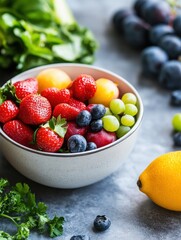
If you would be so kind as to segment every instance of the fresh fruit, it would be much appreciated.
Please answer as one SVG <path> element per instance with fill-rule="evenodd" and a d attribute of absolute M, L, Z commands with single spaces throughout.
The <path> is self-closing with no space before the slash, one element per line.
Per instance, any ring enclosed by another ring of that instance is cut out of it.
<path fill-rule="evenodd" d="M 127 126 L 120 125 L 120 126 L 116 132 L 117 139 L 118 138 L 120 138 L 130 131 L 131 128 Z"/>
<path fill-rule="evenodd" d="M 13 84 L 15 88 L 15 93 L 17 98 L 21 100 L 25 97 L 30 94 L 36 94 L 38 91 L 38 82 L 36 78 L 29 78 L 27 79 L 18 81 Z"/>
<path fill-rule="evenodd" d="M 108 107 L 111 100 L 115 98 L 118 98 L 119 94 L 119 90 L 116 84 L 110 80 L 105 78 L 101 78 L 97 80 L 96 81 L 96 85 L 97 89 L 94 95 L 90 100 L 89 98 L 89 103 L 98 104 L 102 104 L 106 107 Z"/>
<path fill-rule="evenodd" d="M 53 108 L 60 103 L 68 103 L 70 99 L 70 93 L 69 89 L 60 89 L 53 87 L 49 88 L 47 88 L 42 91 L 41 94 L 44 97 L 48 99 L 52 107 Z"/>
<path fill-rule="evenodd" d="M 161 69 L 159 77 L 159 82 L 161 85 L 163 87 L 169 90 L 174 90 L 181 89 L 181 63 L 179 61 L 173 60 L 171 61 L 169 61 L 164 64 L 162 69 Z"/>
<path fill-rule="evenodd" d="M 115 132 L 108 132 L 103 129 L 101 131 L 97 132 L 87 132 L 85 136 L 85 137 L 88 143 L 89 142 L 94 142 L 97 146 L 98 148 L 109 144 L 115 141 L 116 141 L 116 136 Z"/>
<path fill-rule="evenodd" d="M 133 13 L 132 9 L 120 9 L 114 13 L 112 20 L 114 28 L 118 31 L 118 33 L 124 32 L 123 31 L 123 20 L 128 16 L 133 15 Z"/>
<path fill-rule="evenodd" d="M 85 127 L 80 127 L 75 123 L 77 122 L 71 121 L 67 123 L 67 130 L 65 136 L 65 140 L 67 141 L 70 136 L 77 134 L 84 136 L 87 130 L 87 128 Z"/>
<path fill-rule="evenodd" d="M 172 92 L 171 95 L 170 101 L 171 105 L 176 106 L 181 106 L 181 90 L 176 90 Z"/>
<path fill-rule="evenodd" d="M 69 138 L 67 142 L 68 150 L 72 153 L 82 152 L 86 150 L 87 146 L 87 144 L 86 140 L 82 135 L 76 134 L 74 135 L 73 135 Z"/>
<path fill-rule="evenodd" d="M 84 101 L 88 100 L 93 97 L 96 91 L 96 84 L 94 78 L 92 76 L 85 74 L 80 74 L 73 82 L 71 88 L 72 89 L 74 98 L 75 98 L 83 102 L 86 102 Z"/>
<path fill-rule="evenodd" d="M 80 111 L 79 109 L 70 105 L 66 103 L 61 103 L 57 105 L 56 105 L 53 111 L 53 115 L 54 117 L 58 117 L 59 115 L 63 118 L 64 118 L 68 121 L 70 121 L 75 120 Z"/>
<path fill-rule="evenodd" d="M 116 98 L 118 99 L 115 99 L 111 100 L 110 105 L 109 104 L 111 112 L 114 114 L 120 114 L 124 112 L 125 110 L 125 106 L 124 102 L 120 99 Z"/>
<path fill-rule="evenodd" d="M 37 81 L 35 77 L 23 80 L 21 85 L 19 80 L 14 87 L 10 81 L 0 89 L 0 107 L 1 113 L 0 117 L 6 117 L 6 120 L 2 120 L 2 126 L 7 121 L 14 119 L 19 121 L 29 128 L 35 130 L 32 147 L 44 152 L 79 152 L 91 150 L 104 146 L 113 142 L 120 138 L 123 133 L 131 129 L 131 127 L 118 131 L 122 117 L 131 116 L 136 116 L 138 109 L 136 105 L 137 99 L 133 93 L 126 93 L 119 99 L 119 90 L 117 84 L 110 80 L 105 78 L 100 78 L 95 81 L 90 75 L 82 74 L 76 78 L 68 88 L 60 88 L 49 85 L 42 90 L 41 93 L 37 93 Z M 16 113 L 9 113 L 6 108 L 4 115 L 3 107 L 7 102 L 16 107 Z M 49 71 L 52 74 L 54 69 L 45 69 L 38 75 L 43 82 L 41 78 L 46 72 L 48 77 Z M 19 97 L 24 95 L 23 99 L 18 99 L 15 93 L 15 86 L 19 89 Z M 130 123 L 130 119 L 127 119 L 127 125 L 133 126 L 135 122 Z M 21 96 L 20 95 L 21 88 L 23 90 Z M 56 73 L 52 78 L 56 78 Z M 64 119 L 67 124 L 64 124 Z M 6 113 L 9 114 L 7 118 Z M 35 93 L 30 93 L 34 91 Z M 94 102 L 89 102 L 89 100 Z"/>
<path fill-rule="evenodd" d="M 82 102 L 71 97 L 68 103 L 70 105 L 80 110 L 80 111 L 85 110 L 86 110 L 87 107 L 86 107 L 85 103 Z"/>
<path fill-rule="evenodd" d="M 169 4 L 165 1 L 159 1 L 149 0 L 144 4 L 143 5 L 141 11 L 141 16 L 143 19 L 143 20 L 152 25 L 163 24 L 167 24 L 170 22 L 171 16 L 171 10 Z"/>
<path fill-rule="evenodd" d="M 111 225 L 111 222 L 109 218 L 105 215 L 100 215 L 96 216 L 96 217 L 93 224 L 95 229 L 98 231 L 104 231 L 108 229 Z"/>
<path fill-rule="evenodd" d="M 92 119 L 91 113 L 89 111 L 85 110 L 84 110 L 80 112 L 79 113 L 76 117 L 76 122 L 79 127 L 85 127 L 89 125 Z"/>
<path fill-rule="evenodd" d="M 103 126 L 103 122 L 102 119 L 99 119 L 91 121 L 90 126 L 89 126 L 91 131 L 94 132 L 100 132 L 98 131 L 102 130 Z"/>
<path fill-rule="evenodd" d="M 148 45 L 149 43 L 149 25 L 141 19 L 139 17 L 130 15 L 123 20 L 123 35 L 126 42 L 131 46 L 137 48 L 142 48 Z M 133 37 L 134 35 L 134 39 Z"/>
<path fill-rule="evenodd" d="M 59 89 L 61 89 L 68 88 L 72 82 L 70 76 L 65 72 L 57 68 L 48 68 L 44 70 L 43 70 L 38 74 L 36 78 L 37 78 L 38 82 L 38 90 L 40 94 L 44 89 L 51 87 L 55 87 Z"/>
<path fill-rule="evenodd" d="M 125 104 L 125 108 L 124 113 L 125 114 L 129 115 L 134 116 L 138 113 L 138 108 L 133 104 L 127 103 L 129 104 Z"/>
<path fill-rule="evenodd" d="M 162 38 L 163 37 L 169 35 L 174 35 L 174 32 L 173 27 L 169 26 L 171 25 L 160 24 L 158 25 L 157 25 L 151 28 L 149 34 L 149 38 L 151 43 L 155 45 L 158 45 L 160 41 Z"/>
<path fill-rule="evenodd" d="M 103 117 L 106 111 L 106 109 L 104 105 L 100 104 L 95 104 L 91 107 L 90 112 L 93 120 L 97 120 Z"/>
<path fill-rule="evenodd" d="M 33 147 L 32 141 L 33 143 L 33 135 L 34 131 L 27 125 L 22 122 L 23 121 L 17 120 L 13 120 L 6 122 L 3 126 L 3 131 L 12 139 L 18 143 L 31 148 L 31 147 Z"/>
<path fill-rule="evenodd" d="M 53 117 L 53 118 L 49 120 L 46 124 L 40 126 L 36 132 L 35 135 L 35 140 L 37 148 L 42 151 L 47 152 L 57 152 L 62 147 L 64 140 L 64 136 L 66 132 L 66 120 L 59 117 L 57 119 Z"/>
<path fill-rule="evenodd" d="M 173 116 L 172 121 L 172 123 L 174 130 L 179 131 L 181 131 L 181 113 L 177 113 Z"/>
<path fill-rule="evenodd" d="M 70 240 L 90 240 L 90 237 L 87 235 L 75 235 L 71 237 Z"/>
<path fill-rule="evenodd" d="M 143 71 L 145 75 L 155 76 L 159 74 L 162 67 L 168 60 L 168 57 L 165 51 L 160 48 L 156 46 L 152 46 L 144 49 L 141 54 L 141 62 Z"/>
<path fill-rule="evenodd" d="M 172 35 L 167 35 L 163 37 L 162 38 L 158 44 L 158 46 L 164 50 L 167 54 L 169 57 L 169 59 L 176 59 L 180 56 L 181 48 L 181 41 L 179 37 Z"/>
<path fill-rule="evenodd" d="M 175 211 L 181 211 L 181 193 L 180 189 L 181 177 L 180 171 L 181 167 L 181 151 L 175 151 L 173 152 L 169 152 L 162 155 L 158 157 L 150 163 L 146 169 L 140 174 L 137 184 L 140 190 L 144 193 L 154 202 L 160 206 L 167 209 Z"/>
<path fill-rule="evenodd" d="M 93 142 L 87 142 L 86 152 L 87 151 L 97 149 L 97 145 Z"/>
<path fill-rule="evenodd" d="M 122 116 L 121 119 L 121 123 L 122 125 L 131 127 L 135 124 L 135 120 L 133 116 L 126 114 Z"/>
<path fill-rule="evenodd" d="M 174 146 L 179 147 L 181 147 L 181 132 L 177 132 L 173 134 L 173 138 Z"/>
<path fill-rule="evenodd" d="M 176 34 L 180 37 L 181 35 L 181 15 L 179 15 L 181 14 L 177 15 L 173 21 L 173 28 Z"/>
<path fill-rule="evenodd" d="M 135 105 L 137 103 L 137 99 L 135 95 L 132 93 L 124 93 L 121 99 L 125 104 L 130 104 L 128 103 L 133 104 Z"/>
<path fill-rule="evenodd" d="M 107 115 L 102 118 L 103 126 L 104 129 L 109 132 L 113 132 L 117 131 L 120 125 L 120 124 L 117 118 L 113 115 Z"/>
<path fill-rule="evenodd" d="M 18 115 L 19 111 L 19 109 L 13 101 L 9 100 L 5 100 L 1 105 L 0 103 L 0 122 L 3 123 L 8 122 L 8 121 L 13 119 Z"/>
<path fill-rule="evenodd" d="M 46 122 L 51 118 L 52 112 L 51 106 L 48 100 L 44 97 L 40 95 L 36 94 L 31 94 L 22 99 L 19 108 L 19 112 L 18 116 L 20 120 L 27 124 L 36 125 L 38 125 Z"/>

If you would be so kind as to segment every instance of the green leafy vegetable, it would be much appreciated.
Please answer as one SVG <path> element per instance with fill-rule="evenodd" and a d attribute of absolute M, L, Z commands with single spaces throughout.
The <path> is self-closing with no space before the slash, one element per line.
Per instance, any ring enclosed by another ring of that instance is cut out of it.
<path fill-rule="evenodd" d="M 28 239 L 31 230 L 37 230 L 41 233 L 50 234 L 48 235 L 52 238 L 62 235 L 63 229 L 64 218 L 55 216 L 53 219 L 50 219 L 47 214 L 47 206 L 42 202 L 36 202 L 35 194 L 32 193 L 29 187 L 26 183 L 18 183 L 14 186 L 10 186 L 8 180 L 1 178 L 0 181 L 0 218 L 4 218 L 9 220 L 10 222 L 14 224 L 17 230 L 15 234 L 12 236 L 8 233 L 1 230 L 0 233 L 0 239 L 2 240 L 6 239 L 7 240 L 23 240 Z"/>
<path fill-rule="evenodd" d="M 61 62 L 75 62 L 91 64 L 94 60 L 94 54 L 97 47 L 97 43 L 90 30 L 84 27 L 80 27 L 76 21 L 70 9 L 65 0 L 31 0 L 31 4 L 27 4 L 27 2 L 23 0 L 0 0 L 0 65 L 1 68 L 15 67 L 19 71 L 25 70 L 37 66 L 50 63 Z"/>

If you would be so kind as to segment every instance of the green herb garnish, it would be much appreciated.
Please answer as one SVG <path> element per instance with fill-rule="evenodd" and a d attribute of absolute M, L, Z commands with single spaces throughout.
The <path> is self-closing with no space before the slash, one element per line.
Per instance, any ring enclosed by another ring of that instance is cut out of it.
<path fill-rule="evenodd" d="M 36 231 L 42 234 L 47 234 L 52 238 L 62 235 L 63 229 L 64 218 L 55 216 L 53 219 L 50 219 L 47 214 L 47 207 L 45 203 L 36 201 L 35 194 L 32 193 L 29 187 L 26 183 L 18 183 L 14 186 L 10 185 L 9 181 L 5 179 L 1 178 L 0 181 L 0 219 L 7 219 L 16 226 L 17 231 L 12 235 L 4 231 L 0 230 L 0 240 L 26 240 L 30 235 L 31 230 Z"/>

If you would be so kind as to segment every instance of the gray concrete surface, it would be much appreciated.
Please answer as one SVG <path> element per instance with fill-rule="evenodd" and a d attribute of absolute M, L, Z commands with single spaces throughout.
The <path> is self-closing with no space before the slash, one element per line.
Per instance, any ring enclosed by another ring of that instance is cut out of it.
<path fill-rule="evenodd" d="M 140 94 L 143 100 L 145 111 L 141 130 L 136 145 L 124 165 L 113 174 L 100 182 L 90 186 L 78 189 L 68 190 L 55 189 L 43 186 L 31 181 L 24 177 L 11 167 L 9 163 L 1 155 L 0 162 L 0 177 L 7 177 L 12 182 L 22 181 L 27 182 L 40 201 L 44 201 L 48 206 L 49 214 L 53 216 L 55 214 L 65 216 L 64 235 L 56 239 L 69 240 L 72 235 L 85 234 L 89 235 L 92 240 L 177 240 L 181 238 L 181 214 L 177 212 L 168 211 L 157 206 L 138 190 L 136 183 L 139 175 L 152 160 L 159 155 L 172 150 L 177 150 L 173 145 L 171 136 L 172 130 L 171 121 L 173 114 L 181 110 L 180 109 L 169 106 L 170 93 L 158 87 L 158 84 L 141 76 L 140 56 L 139 51 L 133 50 L 124 43 L 113 30 L 111 20 L 113 13 L 120 8 L 128 8 L 132 6 L 133 1 L 103 0 L 95 1 L 83 0 L 68 1 L 79 24 L 86 26 L 91 29 L 99 43 L 99 48 L 96 54 L 96 60 L 94 65 L 105 68 L 121 75 L 136 87 Z M 112 221 L 111 227 L 107 231 L 100 233 L 94 232 L 92 227 L 94 218 L 98 215 L 103 215 L 107 215 Z M 50 239 L 33 234 L 31 236 L 31 240 L 44 239 Z M 0 220 L 0 230 L 7 227 Z"/>

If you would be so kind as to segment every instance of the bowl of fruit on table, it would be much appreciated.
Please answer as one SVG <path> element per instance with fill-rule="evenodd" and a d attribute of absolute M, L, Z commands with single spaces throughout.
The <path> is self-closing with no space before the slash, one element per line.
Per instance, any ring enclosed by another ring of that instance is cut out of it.
<path fill-rule="evenodd" d="M 53 64 L 35 68 L 22 73 L 14 77 L 8 81 L 1 87 L 0 120 L 0 129 L 1 151 L 5 157 L 15 169 L 28 178 L 41 184 L 52 187 L 63 188 L 74 188 L 86 186 L 101 180 L 108 176 L 120 167 L 131 151 L 136 140 L 138 131 L 140 127 L 143 114 L 143 105 L 140 96 L 134 87 L 127 81 L 120 76 L 111 72 L 98 67 L 80 64 Z"/>

